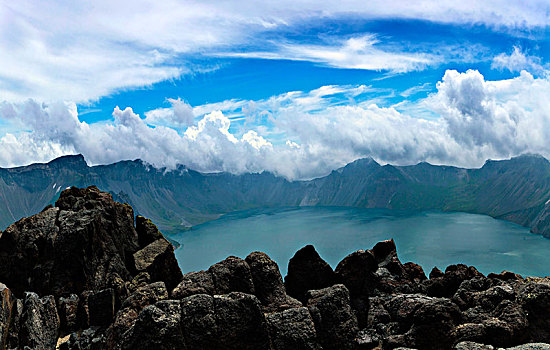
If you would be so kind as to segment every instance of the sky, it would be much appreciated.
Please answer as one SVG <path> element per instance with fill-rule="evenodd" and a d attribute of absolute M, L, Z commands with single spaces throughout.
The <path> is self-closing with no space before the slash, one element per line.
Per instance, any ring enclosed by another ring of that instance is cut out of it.
<path fill-rule="evenodd" d="M 170 171 L 180 164 L 204 172 L 226 171 L 236 173 L 268 171 L 292 180 L 319 177 L 358 158 L 371 157 L 379 162 L 402 165 L 422 162 L 479 168 L 488 159 L 504 159 L 530 152 L 550 157 L 550 0 L 425 1 L 327 1 L 321 0 L 237 1 L 229 0 L 207 1 L 16 1 L 0 0 L 0 168 L 48 161 L 65 154 L 83 154 L 90 166 L 135 158 Z"/>

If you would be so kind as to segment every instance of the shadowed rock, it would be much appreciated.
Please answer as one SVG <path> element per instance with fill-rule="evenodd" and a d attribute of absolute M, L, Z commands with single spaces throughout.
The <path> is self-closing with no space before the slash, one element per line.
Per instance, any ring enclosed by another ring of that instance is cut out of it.
<path fill-rule="evenodd" d="M 266 322 L 259 301 L 255 296 L 243 293 L 233 292 L 227 295 L 217 296 L 214 297 L 214 306 L 216 317 L 217 331 L 219 346 L 225 349 L 247 349 L 254 350 L 269 349 L 269 339 Z"/>
<path fill-rule="evenodd" d="M 375 273 L 378 268 L 378 265 L 374 256 L 371 251 L 359 250 L 345 257 L 337 266 L 335 271 L 338 281 L 346 286 L 350 293 L 352 307 L 356 314 L 360 326 L 364 328 L 367 324 L 369 305 L 369 296 L 374 288 L 377 278 Z"/>
<path fill-rule="evenodd" d="M 58 306 L 57 308 L 60 319 L 60 324 L 61 330 L 69 333 L 78 329 L 78 312 L 79 298 L 76 294 L 72 294 L 67 297 L 60 297 L 58 301 Z"/>
<path fill-rule="evenodd" d="M 186 339 L 187 346 L 188 350 L 217 349 L 219 342 L 214 303 L 214 297 L 203 294 L 198 294 L 186 298 L 181 301 L 181 321 L 182 329 Z"/>
<path fill-rule="evenodd" d="M 288 349 L 305 350 L 320 350 L 321 348 L 317 341 L 317 336 L 314 324 L 308 309 L 304 307 L 299 307 L 265 315 L 268 326 L 273 350 L 284 350 Z"/>
<path fill-rule="evenodd" d="M 427 289 L 427 294 L 431 296 L 440 297 L 445 297 L 449 298 L 453 296 L 463 281 L 471 279 L 475 277 L 484 277 L 475 267 L 462 264 L 448 266 L 442 277 L 437 271 L 434 275 L 441 276 L 433 278 L 432 276 L 433 270 L 432 271 L 430 279 L 425 281 L 425 285 Z"/>
<path fill-rule="evenodd" d="M 138 243 L 140 247 L 144 247 L 164 237 L 163 236 L 154 224 L 148 219 L 142 216 L 138 215 L 135 219 L 136 223 L 136 230 L 138 237 Z"/>
<path fill-rule="evenodd" d="M 89 320 L 91 326 L 107 326 L 111 324 L 114 318 L 115 306 L 114 291 L 110 288 L 91 294 L 88 298 Z"/>
<path fill-rule="evenodd" d="M 136 321 L 131 333 L 124 342 L 122 349 L 134 350 L 143 349 L 143 350 L 150 349 L 166 350 L 177 349 L 186 349 L 184 337 L 181 326 L 181 307 L 179 301 L 162 301 L 144 308 Z"/>
<path fill-rule="evenodd" d="M 285 279 L 286 292 L 291 296 L 303 302 L 307 301 L 306 292 L 310 290 L 319 289 L 331 286 L 336 282 L 336 276 L 330 265 L 323 260 L 312 245 L 307 245 L 298 251 L 290 260 L 288 266 L 288 273 Z"/>
<path fill-rule="evenodd" d="M 146 272 L 149 274 L 152 281 L 163 281 L 168 289 L 171 290 L 176 287 L 183 277 L 174 254 L 174 249 L 171 243 L 162 237 L 149 244 L 133 255 L 135 263 L 136 270 L 140 272 Z"/>
<path fill-rule="evenodd" d="M 274 308 L 286 303 L 286 293 L 282 278 L 277 264 L 272 260 L 264 252 L 254 252 L 249 254 L 245 260 L 250 267 L 250 269 L 254 286 L 255 294 L 264 306 L 270 306 Z"/>
<path fill-rule="evenodd" d="M 351 308 L 348 289 L 343 285 L 339 284 L 331 287 L 318 290 L 310 290 L 307 294 L 307 306 L 314 322 L 320 344 L 325 350 L 336 349 L 343 349 L 352 348 L 354 339 L 359 329 L 356 317 Z"/>
<path fill-rule="evenodd" d="M 214 284 L 211 273 L 206 271 L 198 271 L 196 272 L 191 272 L 184 275 L 182 281 L 178 285 L 172 292 L 172 298 L 177 299 L 182 299 L 192 295 L 199 294 L 203 294 L 214 295 L 215 289 Z"/>
<path fill-rule="evenodd" d="M 211 266 L 208 271 L 211 274 L 215 289 L 215 294 L 226 294 L 232 292 L 240 292 L 254 294 L 254 287 L 249 265 L 241 258 L 230 256 L 223 261 Z"/>

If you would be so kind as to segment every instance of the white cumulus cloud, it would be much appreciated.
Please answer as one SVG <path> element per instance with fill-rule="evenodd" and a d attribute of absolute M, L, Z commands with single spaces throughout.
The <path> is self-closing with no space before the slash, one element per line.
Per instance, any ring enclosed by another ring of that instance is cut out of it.
<path fill-rule="evenodd" d="M 390 106 L 383 107 L 381 100 L 368 98 L 373 92 L 382 93 L 367 86 L 327 86 L 307 92 L 295 91 L 256 101 L 234 100 L 217 103 L 218 110 L 211 111 L 214 105 L 192 107 L 192 114 L 197 122 L 185 127 L 175 113 L 183 101 L 175 99 L 173 107 L 150 113 L 143 119 L 130 108 L 114 108 L 111 121 L 88 124 L 79 120 L 75 103 L 42 104 L 31 100 L 21 103 L 3 103 L 0 107 L 0 121 L 7 124 L 17 123 L 23 131 L 6 133 L 0 139 L 0 166 L 22 165 L 34 161 L 45 161 L 62 154 L 82 153 L 90 164 L 103 164 L 125 159 L 141 159 L 156 166 L 173 168 L 180 163 L 201 171 L 228 171 L 234 173 L 269 171 L 290 179 L 309 178 L 322 175 L 357 158 L 370 156 L 382 162 L 409 164 L 421 161 L 462 166 L 480 166 L 488 158 L 499 159 L 530 152 L 550 157 L 550 106 L 547 102 L 550 91 L 550 77 L 537 78 L 524 71 L 511 80 L 488 81 L 477 71 L 460 72 L 448 70 L 437 85 L 437 91 L 417 103 L 417 107 L 439 117 L 428 119 L 419 118 Z M 152 115 L 163 123 L 151 124 Z M 191 106 L 185 105 L 186 114 Z M 166 113 L 162 119 L 158 113 Z"/>

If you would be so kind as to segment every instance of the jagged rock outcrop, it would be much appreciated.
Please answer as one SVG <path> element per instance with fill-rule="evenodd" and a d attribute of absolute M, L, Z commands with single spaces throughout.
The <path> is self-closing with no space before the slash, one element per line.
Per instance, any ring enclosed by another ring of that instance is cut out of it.
<path fill-rule="evenodd" d="M 394 240 L 382 241 L 369 250 L 358 250 L 345 257 L 333 270 L 310 245 L 298 251 L 290 261 L 284 283 L 277 264 L 263 252 L 253 252 L 245 258 L 229 257 L 206 270 L 182 275 L 170 244 L 150 221 L 142 217 L 134 218 L 131 207 L 113 201 L 110 195 L 91 187 L 86 189 L 72 188 L 63 192 L 55 206 L 47 208 L 37 215 L 19 221 L 0 234 L 0 283 L 0 313 L 0 349 L 175 349 L 309 349 L 394 349 L 398 348 L 429 349 L 545 349 L 550 341 L 550 278 L 524 278 L 509 271 L 485 276 L 470 265 L 450 265 L 444 272 L 434 267 L 428 279 L 420 265 L 399 261 Z"/>
<path fill-rule="evenodd" d="M 336 282 L 336 276 L 330 265 L 323 260 L 312 245 L 307 245 L 296 253 L 290 260 L 288 266 L 288 273 L 285 279 L 286 290 L 288 294 L 302 302 L 307 301 L 306 294 L 308 290 L 320 289 L 328 287 L 332 285 Z"/>

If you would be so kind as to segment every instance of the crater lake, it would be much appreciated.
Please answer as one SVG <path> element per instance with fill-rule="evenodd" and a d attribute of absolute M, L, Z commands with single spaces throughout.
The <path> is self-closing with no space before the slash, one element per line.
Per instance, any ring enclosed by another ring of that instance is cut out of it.
<path fill-rule="evenodd" d="M 435 265 L 443 270 L 447 265 L 462 263 L 475 266 L 484 274 L 509 270 L 525 276 L 545 276 L 550 274 L 550 240 L 531 233 L 528 228 L 509 222 L 482 215 L 457 212 L 418 212 L 340 207 L 291 207 L 287 208 L 263 208 L 230 213 L 171 237 L 182 245 L 175 251 L 178 262 L 183 272 L 203 270 L 231 255 L 245 258 L 251 251 L 263 251 L 278 263 L 281 273 L 285 276 L 289 260 L 297 250 L 308 244 L 312 244 L 323 258 L 334 268 L 348 254 L 359 249 L 371 249 L 378 241 L 393 238 L 396 243 L 398 255 L 402 263 L 412 261 L 421 265 L 427 275 Z"/>

